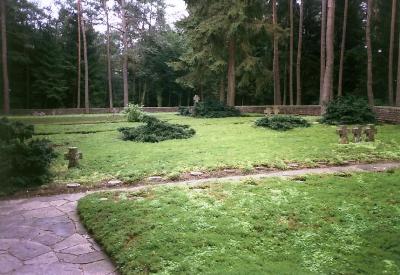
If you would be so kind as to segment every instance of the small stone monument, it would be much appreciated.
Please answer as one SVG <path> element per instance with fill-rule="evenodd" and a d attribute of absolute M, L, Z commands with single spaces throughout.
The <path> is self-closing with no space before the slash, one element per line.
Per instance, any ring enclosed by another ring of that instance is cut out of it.
<path fill-rule="evenodd" d="M 278 115 L 280 112 L 279 107 L 278 106 L 274 106 L 273 109 L 274 115 Z"/>
<path fill-rule="evenodd" d="M 377 134 L 377 130 L 373 124 L 368 124 L 366 128 L 365 127 L 364 132 L 366 136 L 366 141 L 369 142 L 374 142 L 375 140 L 375 135 Z"/>
<path fill-rule="evenodd" d="M 362 140 L 362 127 L 358 126 L 354 126 L 352 129 L 353 136 L 354 138 L 354 142 L 357 143 L 361 142 Z"/>
<path fill-rule="evenodd" d="M 272 109 L 271 108 L 267 108 L 264 110 L 264 114 L 268 116 L 270 116 L 272 113 Z"/>
<path fill-rule="evenodd" d="M 195 107 L 200 100 L 200 97 L 196 94 L 193 98 L 194 104 Z"/>
<path fill-rule="evenodd" d="M 348 131 L 347 126 L 343 125 L 340 125 L 337 129 L 336 131 L 340 138 L 339 141 L 340 144 L 347 144 L 349 143 L 348 136 Z"/>
<path fill-rule="evenodd" d="M 65 153 L 64 155 L 64 159 L 69 161 L 68 166 L 68 168 L 77 167 L 79 163 L 79 160 L 82 159 L 82 153 L 78 151 L 78 148 L 76 147 L 69 147 L 68 149 L 68 153 Z"/>

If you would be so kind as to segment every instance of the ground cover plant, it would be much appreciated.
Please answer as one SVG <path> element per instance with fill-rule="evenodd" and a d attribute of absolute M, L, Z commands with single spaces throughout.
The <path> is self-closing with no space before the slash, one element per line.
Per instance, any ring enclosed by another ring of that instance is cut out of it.
<path fill-rule="evenodd" d="M 136 192 L 102 193 L 91 195 L 81 200 L 78 206 L 81 219 L 92 234 L 116 263 L 122 274 L 162 273 L 167 274 L 355 274 L 400 274 L 400 218 L 398 214 L 400 210 L 400 171 L 390 171 L 386 173 L 367 173 L 363 174 L 301 177 L 290 180 L 270 179 L 262 181 L 247 180 L 240 183 L 208 184 L 195 187 L 162 187 Z"/>
<path fill-rule="evenodd" d="M 26 125 L 20 122 L 9 121 L 6 117 L 0 120 L 0 196 L 10 194 L 22 188 L 33 187 L 43 184 L 49 180 L 50 176 L 49 168 L 52 161 L 56 156 L 50 141 L 45 139 L 31 139 L 34 134 L 34 129 L 33 125 Z"/>
<path fill-rule="evenodd" d="M 361 124 L 374 123 L 376 122 L 376 118 L 375 114 L 370 106 L 367 101 L 361 98 L 353 96 L 345 96 L 343 97 L 339 97 L 328 104 L 326 108 L 326 112 L 323 116 L 321 121 L 324 123 L 337 125 L 338 124 Z"/>
<path fill-rule="evenodd" d="M 228 106 L 221 102 L 217 101 L 203 101 L 205 102 L 200 102 L 195 105 L 192 112 L 190 112 L 190 107 L 181 106 L 178 110 L 179 114 L 185 116 L 189 116 L 207 118 L 215 118 L 232 117 L 236 117 L 241 115 L 240 111 L 234 107 Z"/>
<path fill-rule="evenodd" d="M 297 116 L 281 115 L 273 115 L 275 116 L 270 116 L 261 118 L 255 121 L 255 125 L 259 127 L 269 128 L 274 130 L 281 131 L 285 131 L 290 130 L 296 128 L 306 127 L 310 127 L 311 125 L 308 121 L 303 118 Z"/>
<path fill-rule="evenodd" d="M 258 117 L 238 117 L 209 119 L 185 117 L 163 113 L 154 116 L 170 123 L 189 125 L 197 132 L 191 139 L 169 140 L 158 143 L 140 143 L 122 141 L 117 128 L 125 127 L 140 126 L 140 123 L 128 123 L 123 116 L 118 116 L 119 122 L 112 120 L 114 115 L 84 115 L 77 118 L 70 116 L 26 117 L 10 117 L 11 120 L 18 120 L 28 124 L 33 123 L 35 127 L 35 136 L 51 140 L 59 156 L 51 166 L 51 170 L 55 176 L 52 186 L 63 185 L 68 182 L 77 182 L 88 186 L 107 179 L 118 178 L 126 182 L 133 182 L 151 175 L 175 175 L 189 171 L 204 171 L 227 168 L 235 168 L 251 170 L 254 166 L 263 165 L 285 169 L 288 163 L 296 163 L 300 165 L 315 166 L 320 162 L 333 165 L 342 164 L 350 160 L 368 162 L 383 160 L 400 160 L 400 125 L 378 125 L 377 142 L 343 145 L 339 145 L 335 126 L 316 124 L 317 118 L 306 118 L 314 126 L 309 128 L 297 128 L 290 131 L 281 132 L 252 126 Z M 83 155 L 79 168 L 67 169 L 67 162 L 62 158 L 69 146 L 77 146 Z M 85 124 L 79 124 L 80 119 Z"/>
<path fill-rule="evenodd" d="M 187 139 L 191 137 L 195 134 L 195 130 L 191 129 L 188 125 L 172 124 L 161 120 L 153 116 L 147 115 L 143 115 L 140 119 L 141 123 L 142 122 L 146 124 L 135 127 L 126 127 L 117 129 L 122 133 L 122 139 L 125 140 L 141 142 L 147 142 L 154 143 L 174 139 Z"/>

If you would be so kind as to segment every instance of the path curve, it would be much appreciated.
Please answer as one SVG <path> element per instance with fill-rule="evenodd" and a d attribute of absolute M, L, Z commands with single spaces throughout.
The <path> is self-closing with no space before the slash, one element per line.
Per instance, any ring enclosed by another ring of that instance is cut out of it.
<path fill-rule="evenodd" d="M 77 213 L 77 203 L 79 199 L 98 190 L 85 193 L 67 194 L 45 197 L 40 197 L 16 200 L 0 201 L 0 274 L 25 274 L 36 275 L 51 274 L 62 275 L 66 274 L 71 275 L 79 274 L 84 275 L 106 275 L 117 274 L 116 269 L 101 249 L 89 235 L 79 221 Z M 239 181 L 249 178 L 260 179 L 272 177 L 291 177 L 309 174 L 324 174 L 358 172 L 380 172 L 390 169 L 400 169 L 400 163 L 379 163 L 377 164 L 367 164 L 333 167 L 272 172 L 255 175 L 203 179 L 168 183 L 158 183 L 148 186 L 109 189 L 109 191 L 134 191 L 162 185 L 194 185 L 212 182 L 231 181 Z"/>

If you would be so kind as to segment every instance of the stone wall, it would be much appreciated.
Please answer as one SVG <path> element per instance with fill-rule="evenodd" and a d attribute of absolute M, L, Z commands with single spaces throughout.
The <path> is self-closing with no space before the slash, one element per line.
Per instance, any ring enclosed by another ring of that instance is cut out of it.
<path fill-rule="evenodd" d="M 63 109 L 16 109 L 12 110 L 12 114 L 17 115 L 31 115 L 35 113 L 43 113 L 47 115 L 61 115 L 84 114 L 86 110 L 82 108 L 80 109 L 65 108 Z M 278 106 L 281 114 L 307 115 L 314 116 L 319 116 L 321 112 L 321 107 L 318 105 L 314 105 L 290 106 L 286 105 L 284 106 Z M 378 121 L 392 123 L 400 124 L 400 107 L 388 107 L 378 106 L 373 108 L 377 115 Z M 263 106 L 237 106 L 238 109 L 245 113 L 258 113 L 262 114 L 266 108 L 271 108 L 275 107 L 271 105 Z M 162 112 L 177 112 L 179 107 L 144 107 L 144 111 L 153 113 Z M 90 109 L 90 114 L 113 113 L 121 112 L 122 108 L 115 108 L 111 111 L 107 108 L 94 108 Z"/>
<path fill-rule="evenodd" d="M 85 114 L 85 108 L 76 109 L 78 108 L 61 108 L 59 109 L 14 109 L 10 112 L 14 115 L 26 115 L 39 114 L 41 113 L 47 115 L 68 115 L 81 114 Z M 153 113 L 158 112 L 177 112 L 178 107 L 143 107 L 144 111 Z M 124 108 L 118 107 L 111 110 L 108 108 L 90 108 L 90 114 L 98 114 L 113 113 L 117 113 L 121 112 Z"/>
<path fill-rule="evenodd" d="M 391 123 L 400 124 L 400 107 L 388 107 L 378 106 L 373 108 L 377 116 L 378 121 Z"/>

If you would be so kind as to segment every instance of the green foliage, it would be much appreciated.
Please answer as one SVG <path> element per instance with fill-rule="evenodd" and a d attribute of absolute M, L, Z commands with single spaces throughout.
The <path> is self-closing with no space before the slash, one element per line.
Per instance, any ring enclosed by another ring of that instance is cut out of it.
<path fill-rule="evenodd" d="M 173 124 L 166 122 L 160 120 L 153 116 L 146 115 L 142 120 L 145 124 L 137 127 L 131 128 L 126 127 L 117 129 L 122 133 L 122 139 L 140 142 L 145 142 L 156 143 L 162 141 L 174 139 L 187 139 L 191 137 L 195 134 L 195 130 L 186 125 Z"/>
<path fill-rule="evenodd" d="M 164 187 L 135 192 L 101 193 L 90 195 L 79 201 L 78 207 L 81 219 L 89 230 L 118 265 L 121 274 L 139 274 L 143 273 L 164 274 L 374 274 L 398 274 L 400 270 L 399 215 L 400 171 L 396 170 L 393 174 L 385 173 L 354 174 L 350 177 L 326 176 L 310 176 L 300 183 L 279 179 L 211 184 L 200 186 Z"/>
<path fill-rule="evenodd" d="M 269 128 L 274 130 L 281 131 L 285 131 L 290 130 L 294 128 L 305 127 L 310 127 L 310 123 L 306 120 L 302 118 L 297 116 L 279 115 L 274 115 L 276 116 L 268 117 L 264 117 L 259 119 L 255 121 L 255 125 L 259 127 Z"/>
<path fill-rule="evenodd" d="M 190 107 L 184 106 L 180 106 L 179 105 L 178 110 L 179 115 L 185 116 L 189 116 L 191 115 L 190 111 Z"/>
<path fill-rule="evenodd" d="M 145 114 L 142 110 L 142 106 L 141 106 L 137 104 L 128 104 L 128 106 L 124 108 L 123 113 L 126 114 L 128 122 L 140 122 L 143 118 Z"/>
<path fill-rule="evenodd" d="M 11 192 L 22 188 L 41 185 L 49 179 L 49 170 L 51 162 L 56 156 L 50 141 L 44 139 L 40 140 L 26 140 L 31 138 L 34 132 L 32 125 L 28 125 L 18 122 L 10 122 L 7 118 L 0 119 L 0 128 L 1 132 L 0 139 L 0 187 Z"/>
<path fill-rule="evenodd" d="M 18 121 L 10 121 L 5 117 L 1 119 L 0 120 L 0 142 L 10 143 L 9 142 L 14 139 L 17 139 L 22 142 L 27 139 L 31 138 L 32 137 L 34 132 L 34 128 L 33 125 L 26 125 Z"/>
<path fill-rule="evenodd" d="M 340 97 L 330 102 L 327 106 L 326 112 L 323 116 L 321 122 L 328 124 L 359 124 L 372 123 L 376 122 L 376 118 L 374 113 L 372 109 L 368 104 L 368 102 L 361 98 L 352 96 L 346 96 L 344 97 Z"/>
<path fill-rule="evenodd" d="M 200 102 L 195 105 L 193 114 L 192 115 L 196 117 L 213 118 L 234 117 L 240 116 L 241 115 L 240 110 L 239 110 L 234 107 L 228 106 L 223 103 L 216 101 L 203 101 L 205 102 Z"/>

